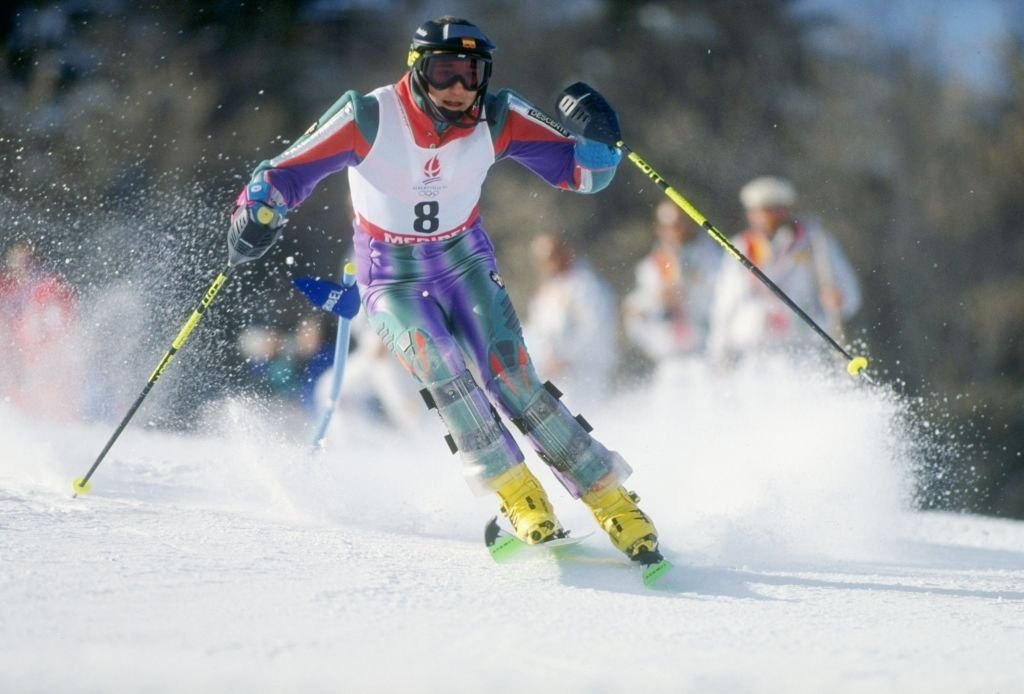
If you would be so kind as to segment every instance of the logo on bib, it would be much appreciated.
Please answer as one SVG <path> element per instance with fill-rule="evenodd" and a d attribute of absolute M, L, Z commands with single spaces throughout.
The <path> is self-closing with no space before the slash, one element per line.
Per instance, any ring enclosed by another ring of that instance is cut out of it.
<path fill-rule="evenodd" d="M 441 180 L 441 166 L 438 155 L 434 155 L 425 163 L 423 170 L 424 177 L 422 181 L 422 185 L 430 185 Z"/>
<path fill-rule="evenodd" d="M 427 198 L 435 198 L 444 191 L 447 187 L 442 181 L 443 180 L 441 163 L 438 154 L 434 154 L 426 162 L 423 167 L 422 172 L 423 177 L 420 182 L 420 185 L 414 185 L 413 189 L 420 197 Z"/>

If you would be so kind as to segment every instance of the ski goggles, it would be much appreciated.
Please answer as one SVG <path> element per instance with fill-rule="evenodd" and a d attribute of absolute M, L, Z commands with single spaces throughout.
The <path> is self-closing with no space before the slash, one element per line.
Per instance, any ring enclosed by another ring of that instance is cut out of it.
<path fill-rule="evenodd" d="M 430 86 L 438 90 L 443 90 L 451 87 L 457 82 L 461 82 L 464 88 L 470 91 L 478 91 L 486 85 L 491 73 L 491 60 L 479 56 L 462 54 L 443 53 L 423 56 L 418 62 L 418 69 Z"/>

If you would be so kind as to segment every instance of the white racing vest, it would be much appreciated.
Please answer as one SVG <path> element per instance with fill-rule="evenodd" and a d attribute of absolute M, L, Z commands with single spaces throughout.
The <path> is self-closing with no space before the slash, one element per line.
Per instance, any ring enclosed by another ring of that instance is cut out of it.
<path fill-rule="evenodd" d="M 376 137 L 367 155 L 359 165 L 348 169 L 351 198 L 359 225 L 376 239 L 393 244 L 406 244 L 439 241 L 455 237 L 467 229 L 477 218 L 482 184 L 495 158 L 492 140 L 486 124 L 479 124 L 470 135 L 454 140 L 438 148 L 424 148 L 416 144 L 409 122 L 393 85 L 380 88 L 371 93 L 379 102 L 379 124 Z"/>

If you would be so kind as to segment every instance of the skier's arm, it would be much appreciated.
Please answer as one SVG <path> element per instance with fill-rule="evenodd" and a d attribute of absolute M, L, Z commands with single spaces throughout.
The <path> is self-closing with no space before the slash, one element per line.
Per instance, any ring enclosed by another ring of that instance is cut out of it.
<path fill-rule="evenodd" d="M 234 265 L 259 258 L 273 246 L 282 231 L 288 211 L 303 201 L 323 178 L 348 166 L 359 163 L 369 150 L 377 132 L 379 107 L 376 99 L 350 91 L 344 95 L 286 151 L 274 159 L 262 162 L 238 197 L 228 233 L 229 262 Z"/>
<path fill-rule="evenodd" d="M 509 90 L 502 90 L 489 100 L 487 105 L 496 160 L 512 159 L 542 178 L 552 186 L 583 193 L 592 193 L 602 190 L 612 181 L 620 156 L 615 149 L 602 144 L 572 137 L 563 127 L 520 96 Z"/>
<path fill-rule="evenodd" d="M 253 175 L 254 179 L 260 176 L 281 195 L 289 210 L 302 202 L 322 179 L 347 167 L 361 162 L 368 152 L 376 136 L 379 122 L 379 104 L 374 96 L 360 96 L 356 91 L 348 91 L 300 138 L 280 155 L 259 165 Z"/>

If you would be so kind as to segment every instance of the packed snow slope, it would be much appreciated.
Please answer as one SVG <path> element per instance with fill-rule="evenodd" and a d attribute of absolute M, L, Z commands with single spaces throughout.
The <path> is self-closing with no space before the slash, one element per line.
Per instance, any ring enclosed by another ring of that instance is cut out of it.
<path fill-rule="evenodd" d="M 210 406 L 207 430 L 189 435 L 147 429 L 144 408 L 95 475 L 92 494 L 72 500 L 70 482 L 86 470 L 117 423 L 50 422 L 0 402 L 0 691 L 7 692 L 482 692 L 1024 692 L 1024 524 L 978 517 L 908 511 L 913 443 L 899 423 L 899 400 L 872 389 L 782 368 L 725 375 L 681 374 L 585 412 L 600 438 L 631 461 L 636 471 L 630 482 L 660 529 L 664 550 L 677 567 L 658 590 L 649 590 L 599 532 L 560 560 L 542 550 L 506 566 L 493 563 L 482 544 L 482 528 L 497 504 L 469 493 L 433 419 L 414 431 L 391 431 L 346 414 L 332 428 L 326 453 L 307 458 L 301 430 L 282 431 L 274 409 L 237 399 Z M 563 522 L 582 533 L 593 528 L 592 520 L 534 460 L 531 464 L 550 487 Z"/>

